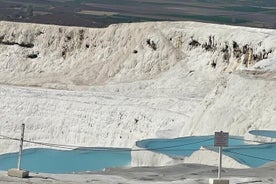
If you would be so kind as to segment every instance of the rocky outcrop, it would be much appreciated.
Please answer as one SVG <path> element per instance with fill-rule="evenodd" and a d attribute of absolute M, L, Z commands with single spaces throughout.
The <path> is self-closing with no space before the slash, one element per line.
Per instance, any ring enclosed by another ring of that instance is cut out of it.
<path fill-rule="evenodd" d="M 200 58 L 204 58 L 210 68 L 215 69 L 214 72 L 227 71 L 233 71 L 243 67 L 249 67 L 260 60 L 274 57 L 275 53 L 274 36 L 268 36 L 274 34 L 273 30 L 263 30 L 259 33 L 255 33 L 253 28 L 244 28 L 242 29 L 229 26 L 232 30 L 230 35 L 228 30 L 228 26 L 220 25 L 210 25 L 201 23 L 183 22 L 122 24 L 114 25 L 107 28 L 101 29 L 56 26 L 32 24 L 0 22 L 1 26 L 0 31 L 0 49 L 2 54 L 0 56 L 0 82 L 19 85 L 31 85 L 48 87 L 60 84 L 64 87 L 69 86 L 86 86 L 103 84 L 110 81 L 128 82 L 143 79 L 150 79 L 159 75 L 160 73 L 168 71 L 176 65 L 187 62 L 187 58 L 197 55 Z M 202 29 L 203 24 L 207 29 Z M 247 35 L 246 38 L 239 35 Z M 171 27 L 167 30 L 166 26 Z"/>

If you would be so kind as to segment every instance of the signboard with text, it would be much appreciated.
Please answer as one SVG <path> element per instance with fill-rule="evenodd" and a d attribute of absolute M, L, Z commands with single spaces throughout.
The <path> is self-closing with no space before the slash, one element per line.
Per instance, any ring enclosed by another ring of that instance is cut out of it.
<path fill-rule="evenodd" d="M 224 147 L 228 147 L 229 134 L 228 132 L 224 132 L 220 131 L 222 132 L 215 132 L 214 145 L 215 146 L 219 146 L 217 147 L 221 146 Z"/>

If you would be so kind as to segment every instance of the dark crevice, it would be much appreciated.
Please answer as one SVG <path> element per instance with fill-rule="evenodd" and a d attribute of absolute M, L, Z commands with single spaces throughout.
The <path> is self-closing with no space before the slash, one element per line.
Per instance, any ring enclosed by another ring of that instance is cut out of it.
<path fill-rule="evenodd" d="M 215 68 L 216 68 L 217 63 L 213 61 L 211 64 L 212 67 Z"/>
<path fill-rule="evenodd" d="M 67 42 L 71 41 L 72 37 L 73 36 L 67 35 L 65 35 L 64 41 Z"/>
<path fill-rule="evenodd" d="M 189 45 L 195 47 L 197 47 L 201 45 L 198 41 L 194 40 L 193 39 L 190 43 L 189 41 Z"/>
<path fill-rule="evenodd" d="M 38 57 L 38 54 L 30 54 L 26 56 L 29 57 L 27 58 L 34 59 Z"/>
<path fill-rule="evenodd" d="M 5 45 L 19 45 L 20 47 L 29 48 L 33 48 L 34 46 L 34 44 L 30 43 L 23 43 L 25 42 L 19 43 L 15 42 L 3 41 L 3 39 L 1 39 L 2 37 L 0 39 L 0 44 Z"/>
<path fill-rule="evenodd" d="M 148 38 L 146 42 L 148 46 L 149 45 L 153 50 L 157 50 L 157 46 L 155 42 L 153 40 L 149 39 Z"/>
<path fill-rule="evenodd" d="M 19 43 L 21 44 L 15 43 L 18 45 L 22 47 L 29 48 L 33 48 L 34 46 L 34 44 L 30 43 Z"/>
<path fill-rule="evenodd" d="M 212 51 L 216 50 L 215 41 L 215 37 L 213 36 L 209 36 L 208 43 L 206 42 L 202 45 L 202 49 L 203 48 L 207 51 Z"/>
<path fill-rule="evenodd" d="M 84 30 L 82 29 L 80 30 L 79 31 L 79 40 L 82 41 L 84 40 Z"/>

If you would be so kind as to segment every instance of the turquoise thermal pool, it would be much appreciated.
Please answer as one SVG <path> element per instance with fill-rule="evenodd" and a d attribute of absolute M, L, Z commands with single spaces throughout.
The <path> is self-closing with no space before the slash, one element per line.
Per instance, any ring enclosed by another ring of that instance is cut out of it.
<path fill-rule="evenodd" d="M 102 170 L 105 168 L 124 166 L 130 165 L 131 159 L 131 154 L 130 149 L 98 148 L 69 150 L 59 150 L 40 148 L 36 148 L 34 149 L 27 149 L 23 151 L 22 162 L 22 168 L 28 170 L 32 172 L 55 173 L 70 173 L 74 172 L 97 171 Z M 11 168 L 16 168 L 17 166 L 18 153 L 11 153 L 7 154 L 0 155 L 0 170 L 7 170 Z"/>
<path fill-rule="evenodd" d="M 32 172 L 55 173 L 68 173 L 103 170 L 104 168 L 128 166 L 131 162 L 131 151 L 138 151 L 146 149 L 147 150 L 156 152 L 167 155 L 173 158 L 179 158 L 189 156 L 194 152 L 198 150 L 202 147 L 209 150 L 218 151 L 218 148 L 213 146 L 214 142 L 214 135 L 202 136 L 182 137 L 173 139 L 148 139 L 136 142 L 136 145 L 140 148 L 135 150 L 120 148 L 81 148 L 73 150 L 60 150 L 40 148 L 29 149 L 23 150 L 22 164 L 22 168 Z M 242 137 L 230 136 L 229 139 L 229 147 L 223 148 L 223 154 L 224 154 L 234 159 L 240 163 L 252 167 L 258 167 L 272 161 L 276 161 L 276 143 L 253 144 L 251 145 L 245 143 Z M 7 170 L 11 168 L 16 168 L 17 165 L 18 153 L 10 153 L 6 154 L 0 155 L 0 170 Z"/>
<path fill-rule="evenodd" d="M 148 150 L 164 154 L 174 158 L 179 158 L 186 156 L 190 156 L 194 152 L 200 149 L 201 147 L 218 152 L 218 148 L 213 146 L 214 142 L 214 135 L 208 136 L 200 136 L 184 137 L 172 139 L 150 139 L 139 141 L 136 144 L 138 147 L 147 149 Z M 256 144 L 252 145 L 243 143 L 245 142 L 241 137 L 231 136 L 229 138 L 229 147 L 223 148 L 223 154 L 224 154 L 234 159 L 240 163 L 246 165 L 250 167 L 258 167 L 272 161 L 276 161 L 276 143 Z"/>

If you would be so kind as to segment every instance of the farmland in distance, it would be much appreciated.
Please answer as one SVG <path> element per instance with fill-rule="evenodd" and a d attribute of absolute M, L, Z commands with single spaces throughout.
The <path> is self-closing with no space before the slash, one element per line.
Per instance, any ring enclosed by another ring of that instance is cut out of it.
<path fill-rule="evenodd" d="M 268 0 L 243 0 L 245 1 L 235 0 L 232 1 L 226 0 L 142 0 L 58 0 L 0 0 L 1 5 L 0 10 L 0 20 L 52 24 L 74 26 L 97 27 L 106 27 L 111 24 L 118 23 L 124 23 L 150 21 L 194 21 L 244 26 L 268 28 L 276 28 L 276 2 Z"/>

